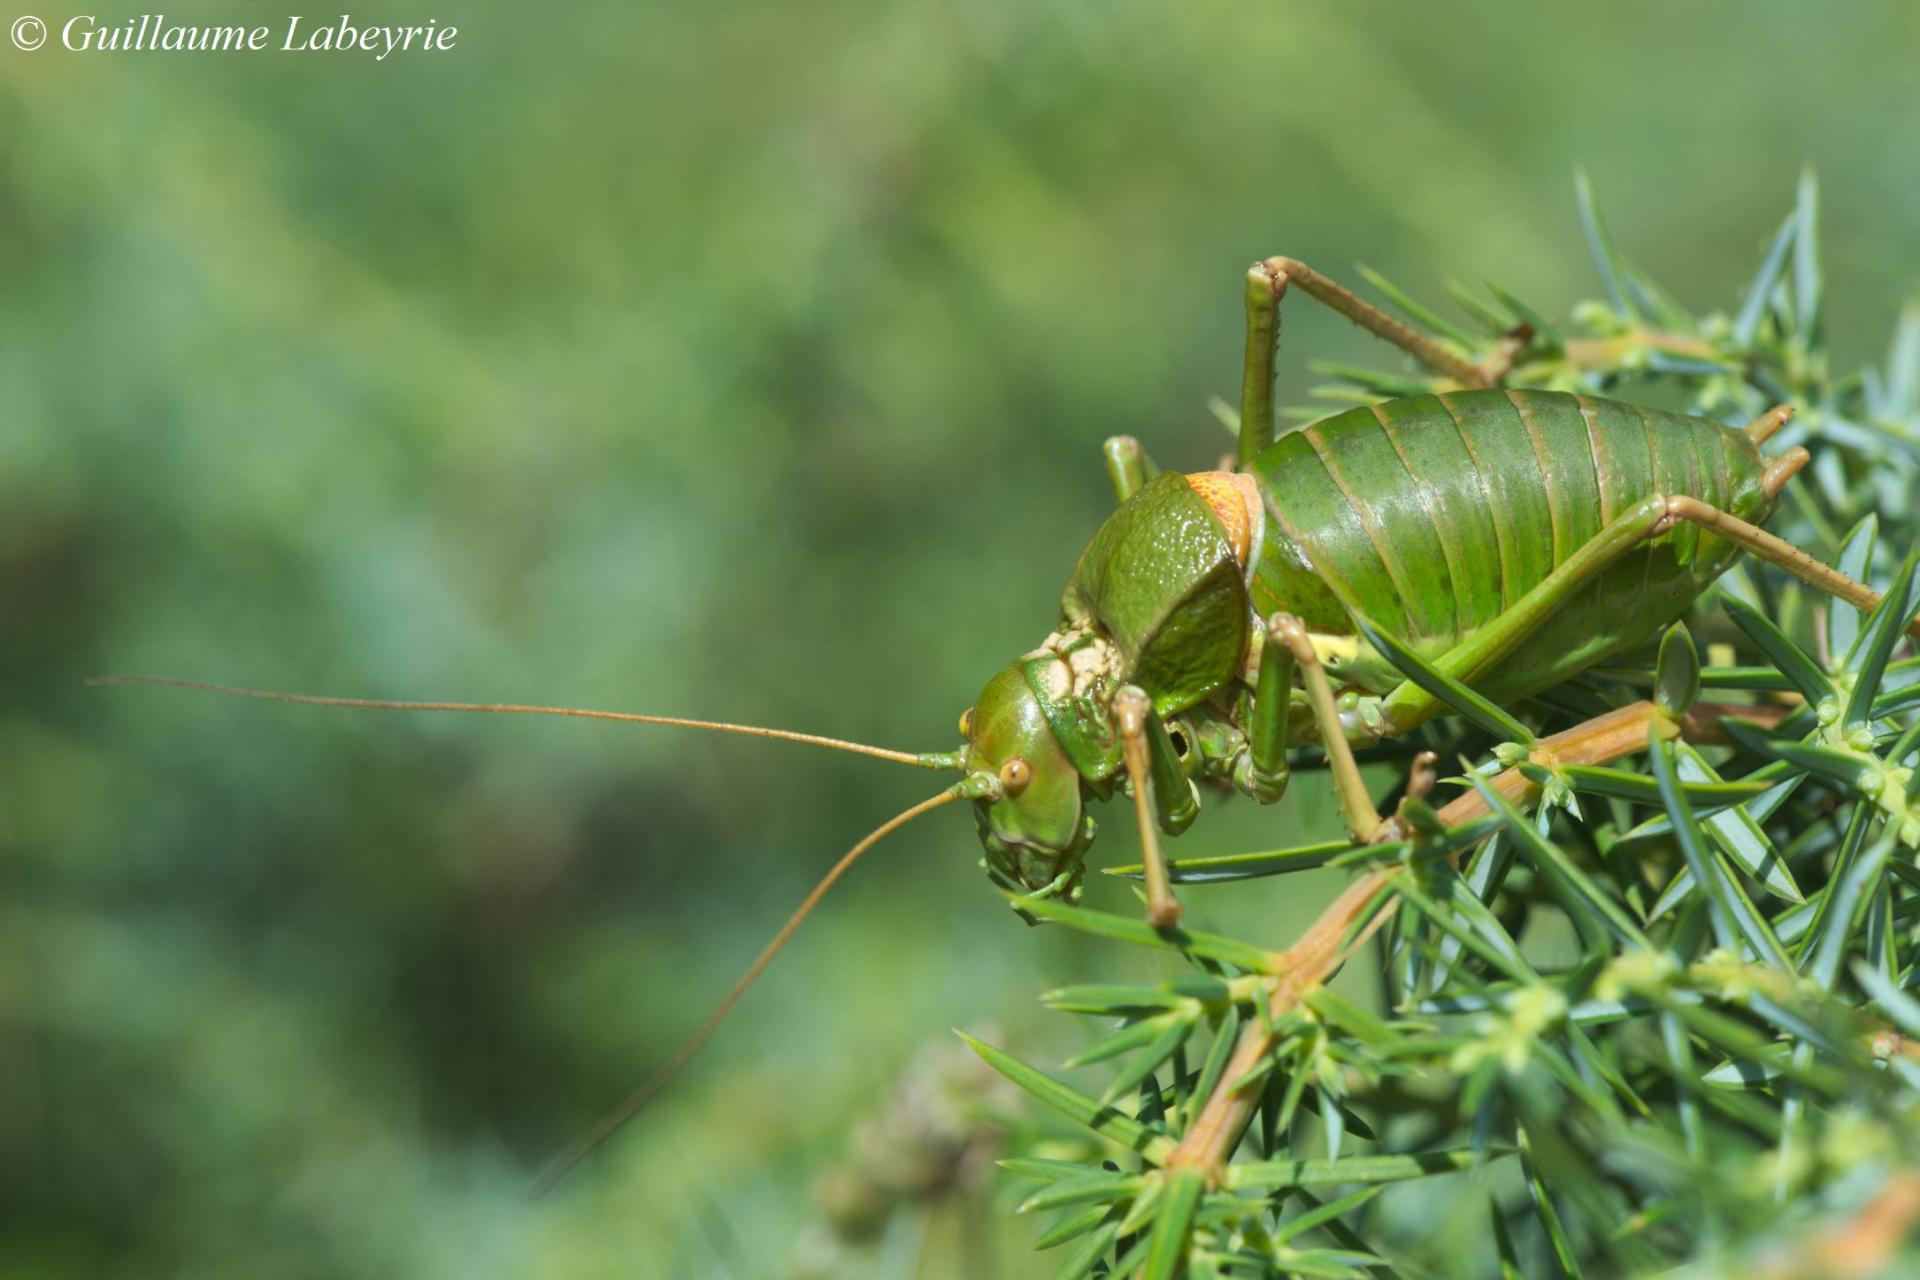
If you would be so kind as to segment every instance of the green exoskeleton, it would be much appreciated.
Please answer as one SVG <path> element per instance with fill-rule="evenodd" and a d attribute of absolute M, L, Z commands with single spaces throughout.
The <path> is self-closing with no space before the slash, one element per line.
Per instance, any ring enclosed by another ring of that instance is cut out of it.
<path fill-rule="evenodd" d="M 557 714 L 718 729 L 825 745 L 961 774 L 961 781 L 884 824 L 839 860 L 682 1050 L 549 1171 L 548 1183 L 637 1112 L 710 1033 L 834 881 L 877 840 L 916 815 L 959 799 L 972 799 L 990 877 L 1019 894 L 1074 896 L 1095 831 L 1089 803 L 1129 791 L 1139 819 L 1150 922 L 1169 928 L 1179 917 L 1158 835 L 1182 832 L 1198 814 L 1198 782 L 1227 783 L 1260 802 L 1274 802 L 1288 786 L 1290 749 L 1324 751 L 1350 832 L 1364 842 L 1389 829 L 1365 789 L 1352 749 L 1411 731 L 1443 708 L 1364 636 L 1360 619 L 1496 702 L 1528 696 L 1659 634 L 1744 552 L 1759 556 L 1821 590 L 1870 609 L 1879 595 L 1761 530 L 1784 486 L 1809 457 L 1800 447 L 1766 459 L 1759 450 L 1790 414 L 1778 407 L 1743 428 L 1592 397 L 1505 387 L 1523 333 L 1478 364 L 1401 323 L 1295 260 L 1275 257 L 1255 264 L 1246 280 L 1247 338 L 1237 458 L 1230 470 L 1160 474 L 1132 439 L 1109 439 L 1104 453 L 1119 505 L 1078 556 L 1053 625 L 1039 646 L 993 675 L 962 719 L 960 751 L 919 755 L 783 731 L 652 716 L 546 707 L 384 702 L 223 690 L 283 700 L 392 709 Z M 1405 350 L 1458 389 L 1351 409 L 1276 438 L 1271 393 L 1281 299 L 1295 287 Z"/>
<path fill-rule="evenodd" d="M 1365 618 L 1453 677 L 1499 702 L 1533 694 L 1660 633 L 1745 551 L 1762 557 L 1818 588 L 1869 608 L 1879 595 L 1761 530 L 1782 488 L 1809 457 L 1800 447 L 1768 460 L 1759 448 L 1790 416 L 1783 405 L 1743 428 L 1603 399 L 1502 386 L 1517 339 L 1483 365 L 1466 361 L 1291 258 L 1257 262 L 1247 280 L 1248 340 L 1237 465 L 1230 471 L 1158 475 L 1132 439 L 1108 440 L 1105 454 L 1120 506 L 1096 532 L 1073 570 L 1054 632 L 988 683 L 962 724 L 989 873 L 1008 888 L 1072 895 L 1095 829 L 1085 803 L 1127 785 L 1140 815 L 1149 920 L 1166 927 L 1179 917 L 1156 834 L 1182 832 L 1197 814 L 1196 780 L 1222 780 L 1264 803 L 1286 790 L 1290 747 L 1324 749 L 1347 823 L 1357 841 L 1373 838 L 1382 825 L 1354 764 L 1352 749 L 1411 731 L 1443 708 L 1365 639 L 1355 619 Z M 1274 439 L 1271 388 L 1279 303 L 1293 285 L 1407 351 L 1462 389 L 1350 409 Z"/>

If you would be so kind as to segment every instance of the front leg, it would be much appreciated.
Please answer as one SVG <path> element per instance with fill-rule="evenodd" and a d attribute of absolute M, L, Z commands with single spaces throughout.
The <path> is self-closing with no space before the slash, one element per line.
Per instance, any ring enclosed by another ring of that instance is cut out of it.
<path fill-rule="evenodd" d="M 1172 835 L 1184 830 L 1197 814 L 1198 804 L 1166 729 L 1146 693 L 1135 685 L 1126 685 L 1113 696 L 1112 709 L 1132 790 L 1140 836 L 1148 899 L 1147 920 L 1157 928 L 1171 927 L 1181 916 L 1181 909 L 1172 891 L 1159 836 L 1162 828 Z"/>

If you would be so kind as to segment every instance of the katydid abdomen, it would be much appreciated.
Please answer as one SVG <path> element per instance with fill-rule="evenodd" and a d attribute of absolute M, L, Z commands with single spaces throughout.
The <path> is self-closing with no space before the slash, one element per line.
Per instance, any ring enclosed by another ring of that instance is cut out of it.
<path fill-rule="evenodd" d="M 1260 488 L 1265 518 L 1248 567 L 1251 604 L 1260 615 L 1286 609 L 1324 637 L 1352 637 L 1351 611 L 1360 613 L 1430 656 L 1443 654 L 1491 623 L 1620 515 L 1649 497 L 1685 495 L 1757 524 L 1774 505 L 1762 482 L 1767 464 L 1748 435 L 1710 420 L 1566 393 L 1494 389 L 1401 399 L 1345 412 L 1278 438 L 1247 469 Z M 1724 540 L 1683 521 L 1599 574 L 1477 685 L 1496 700 L 1535 692 L 1655 635 L 1731 564 L 1739 551 Z M 1327 645 L 1328 669 L 1338 682 L 1382 694 L 1404 677 L 1366 646 Z"/>

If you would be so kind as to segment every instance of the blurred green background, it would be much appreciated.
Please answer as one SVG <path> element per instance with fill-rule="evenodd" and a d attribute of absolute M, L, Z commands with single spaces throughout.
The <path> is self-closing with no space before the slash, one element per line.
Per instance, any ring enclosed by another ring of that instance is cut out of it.
<path fill-rule="evenodd" d="M 760 721 L 923 750 L 951 747 L 956 716 L 994 668 L 1044 635 L 1076 549 L 1110 505 L 1096 447 L 1121 431 L 1187 470 L 1208 466 L 1227 442 L 1205 405 L 1238 379 L 1240 273 L 1255 256 L 1283 251 L 1340 274 L 1359 259 L 1421 293 L 1490 275 L 1552 315 L 1594 289 L 1571 204 L 1571 169 L 1587 165 L 1624 249 L 1694 305 L 1732 304 L 1805 163 L 1823 179 L 1831 331 L 1841 367 L 1873 355 L 1914 275 L 1920 208 L 1920 10 L 1903 0 L 1843 5 L 877 4 L 356 5 L 355 22 L 453 21 L 455 50 L 376 63 L 366 55 L 0 54 L 0 1158 L 0 1276 L 780 1276 L 823 1230 L 814 1185 L 922 1049 L 962 1025 L 1056 1063 L 1087 1029 L 1036 1011 L 1033 995 L 1056 981 L 1111 976 L 1112 950 L 1017 922 L 979 876 L 970 819 L 948 810 L 897 836 L 854 874 L 691 1070 L 630 1130 L 542 1203 L 523 1194 L 536 1168 L 671 1051 L 833 857 L 933 781 L 879 762 L 655 728 L 328 711 L 80 684 L 89 673 L 135 671 L 358 696 L 537 701 Z M 1051 1274 L 993 1187 L 994 1204 L 893 1231 L 872 1266 L 920 1276 Z M 1227 804 L 1182 841 L 1188 853 L 1300 842 L 1333 821 L 1311 775 L 1278 811 Z M 1316 905 L 1293 886 L 1190 895 L 1200 917 L 1280 945 Z M 1308 357 L 1378 358 L 1345 323 L 1296 303 L 1283 346 L 1283 400 L 1305 395 Z M 237 1 L 166 8 L 172 22 L 284 21 L 284 11 Z M 1096 864 L 1132 860 L 1130 817 L 1111 806 Z"/>

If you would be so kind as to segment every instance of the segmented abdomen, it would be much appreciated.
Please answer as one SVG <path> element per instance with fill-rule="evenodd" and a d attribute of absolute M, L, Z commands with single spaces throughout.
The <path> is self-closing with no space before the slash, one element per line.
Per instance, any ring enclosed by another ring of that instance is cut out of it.
<path fill-rule="evenodd" d="M 1357 609 L 1434 656 L 1491 622 L 1616 517 L 1650 495 L 1689 495 L 1753 521 L 1764 518 L 1763 462 L 1749 438 L 1710 420 L 1566 393 L 1494 389 L 1409 398 L 1344 412 L 1277 439 L 1250 466 L 1263 491 L 1267 519 L 1249 580 L 1257 611 L 1288 609 L 1322 633 L 1350 634 L 1347 608 Z M 1733 558 L 1728 544 L 1685 523 L 1626 557 L 1581 594 L 1515 657 L 1533 669 L 1552 646 L 1583 664 L 1644 637 L 1679 613 Z M 1548 654 L 1556 671 L 1570 663 Z"/>

